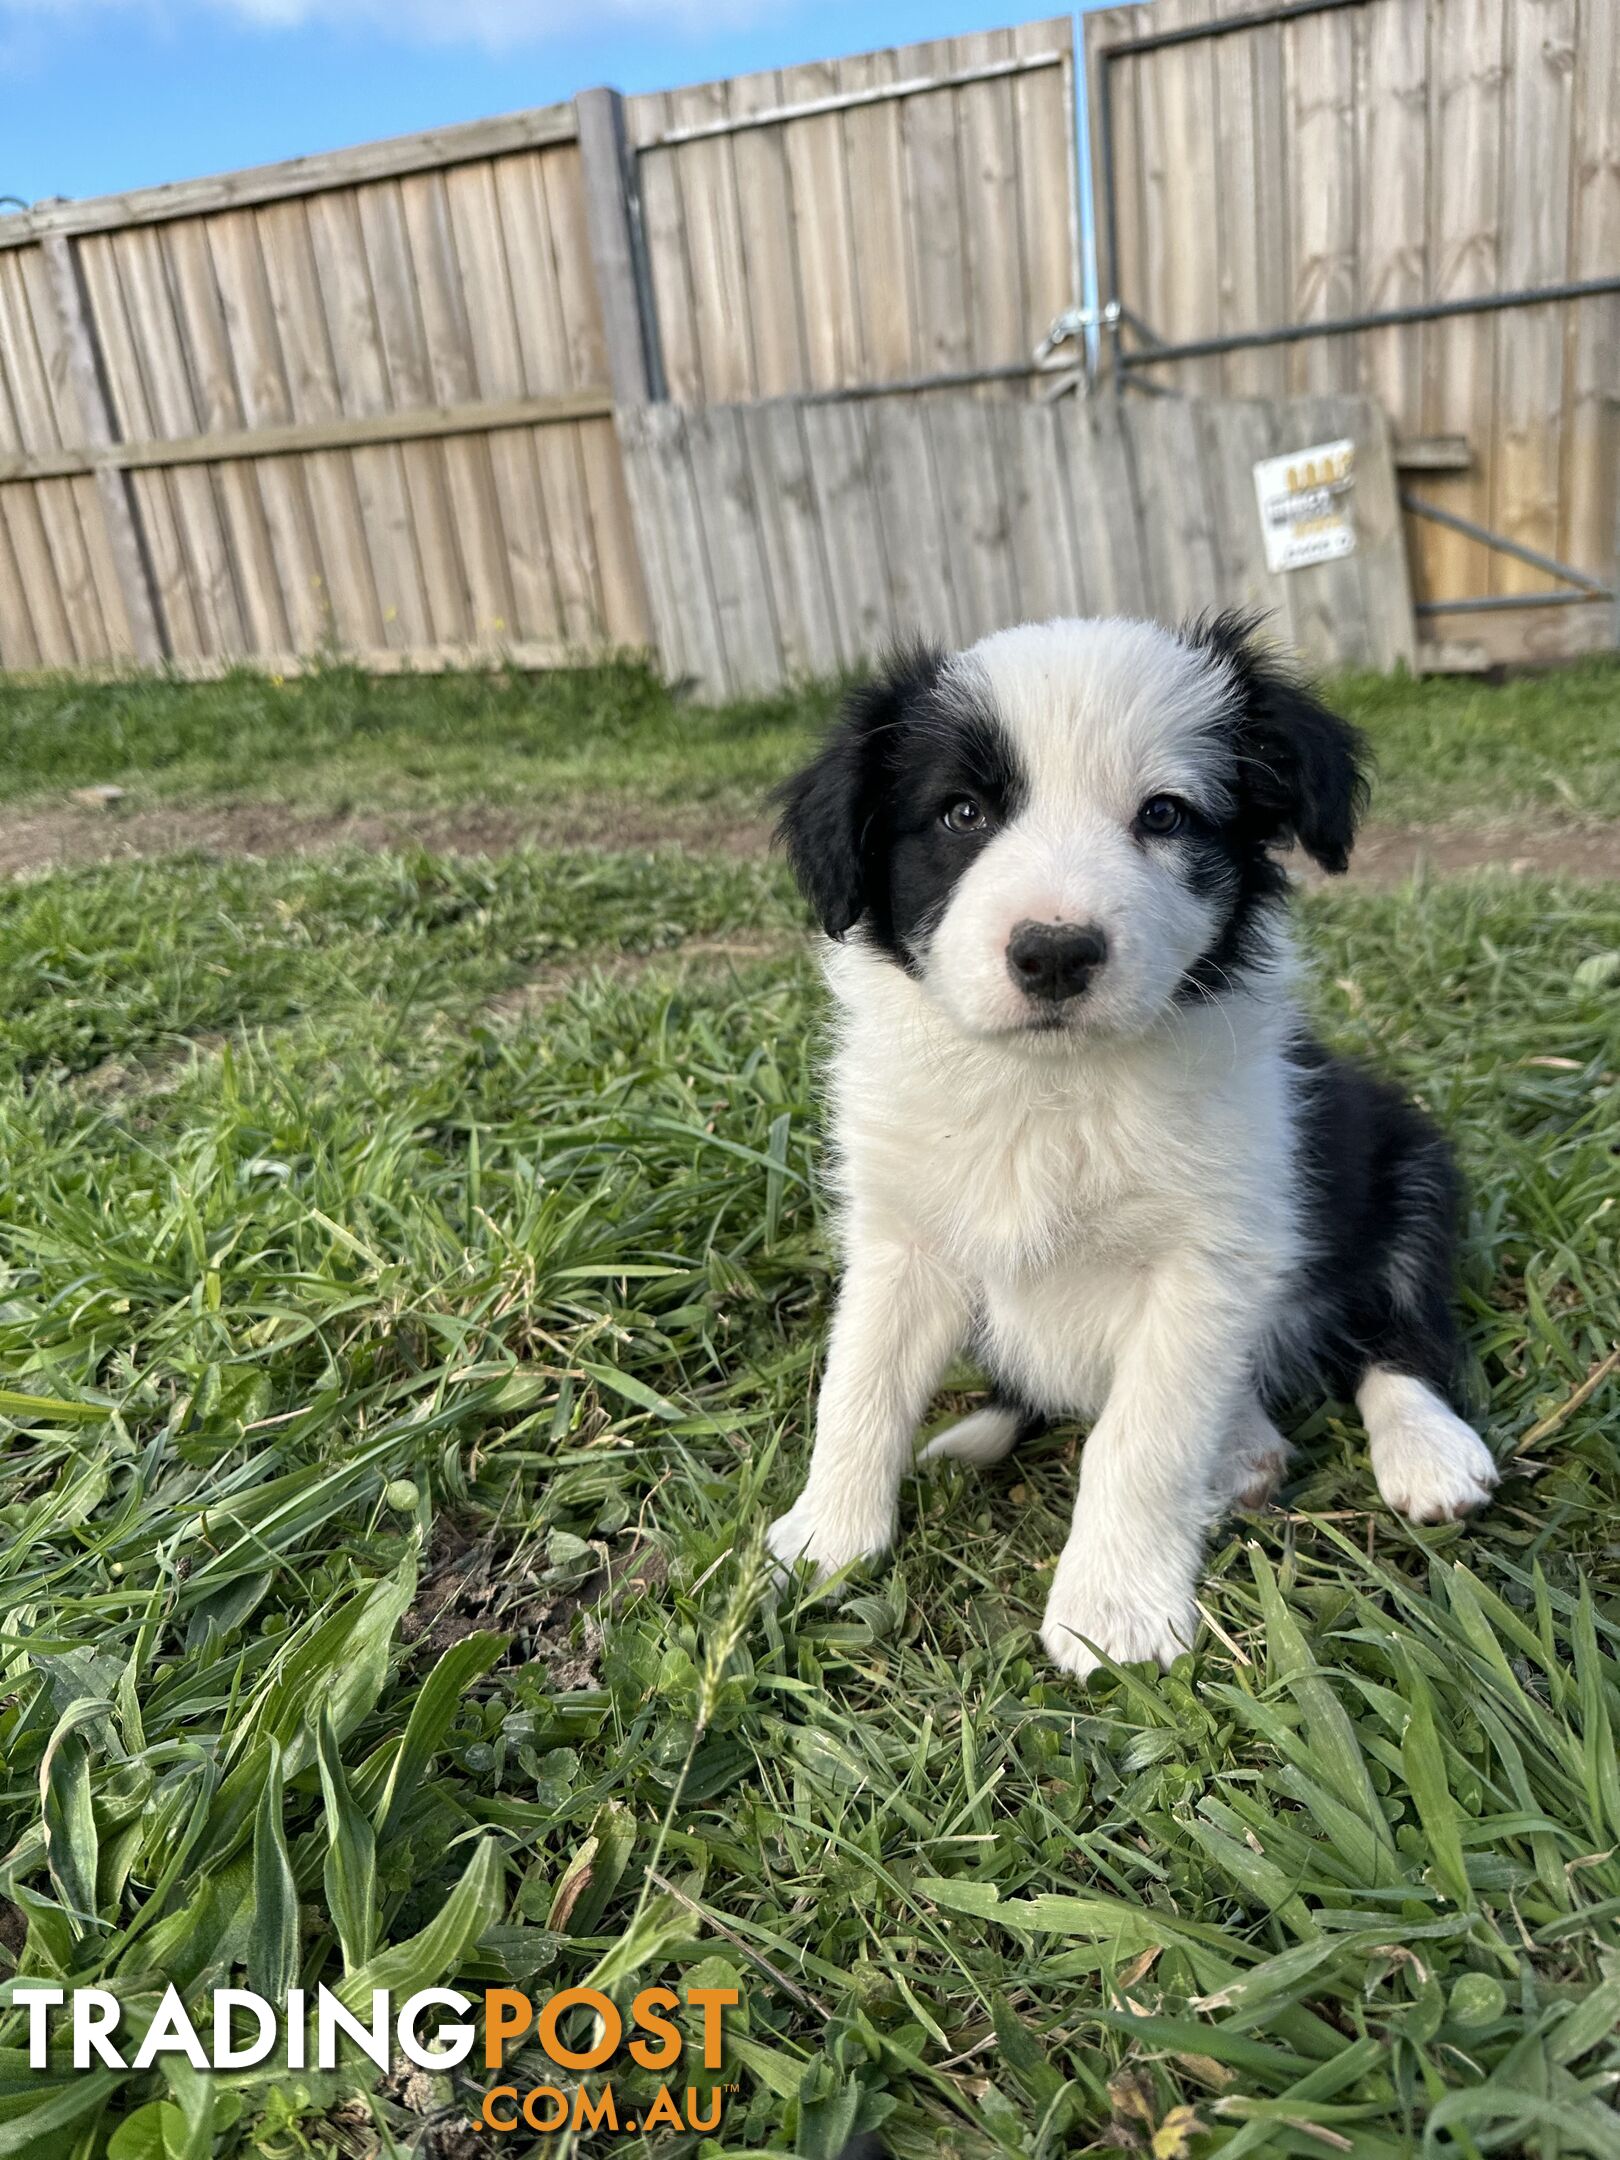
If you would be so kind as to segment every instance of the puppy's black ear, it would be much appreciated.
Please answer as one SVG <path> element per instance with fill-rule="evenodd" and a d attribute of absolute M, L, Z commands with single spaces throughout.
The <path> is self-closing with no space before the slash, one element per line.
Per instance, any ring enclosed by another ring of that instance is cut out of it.
<path fill-rule="evenodd" d="M 1244 811 L 1256 836 L 1266 843 L 1295 841 L 1329 873 L 1344 873 L 1368 793 L 1366 746 L 1359 730 L 1327 708 L 1278 656 L 1259 645 L 1253 619 L 1236 613 L 1203 618 L 1188 632 L 1190 642 L 1218 656 L 1229 670 L 1236 700 L 1233 728 Z"/>
<path fill-rule="evenodd" d="M 871 881 L 878 849 L 889 760 L 907 705 L 935 683 L 944 659 L 940 653 L 919 648 L 894 655 L 875 678 L 853 689 L 844 700 L 838 719 L 814 760 L 775 791 L 780 814 L 777 830 L 796 879 L 826 934 L 841 939 L 861 918 L 872 901 Z"/>

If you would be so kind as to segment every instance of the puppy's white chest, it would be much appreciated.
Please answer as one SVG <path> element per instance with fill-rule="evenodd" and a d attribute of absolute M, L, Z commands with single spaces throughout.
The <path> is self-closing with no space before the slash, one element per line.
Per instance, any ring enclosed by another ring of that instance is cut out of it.
<path fill-rule="evenodd" d="M 1073 1118 L 1025 1133 L 1023 1145 L 986 1164 L 987 1186 L 977 1233 L 963 1258 L 974 1281 L 984 1347 L 998 1376 L 1015 1383 L 1024 1398 L 1052 1412 L 1092 1412 L 1105 1397 L 1118 1346 L 1140 1292 L 1140 1271 L 1146 1254 L 1163 1242 L 1162 1203 L 1140 1166 L 1124 1159 L 1095 1121 Z"/>
<path fill-rule="evenodd" d="M 893 1170 L 893 1195 L 962 1271 L 975 1278 L 1025 1279 L 1074 1261 L 1108 1237 L 1121 1177 L 1095 1121 L 1074 1105 L 1024 1107 L 1001 1100 L 941 1105 L 934 1118 L 900 1128 Z"/>
<path fill-rule="evenodd" d="M 981 1111 L 952 1136 L 947 1152 L 954 1189 L 950 1213 L 957 1234 L 953 1240 L 982 1270 L 1015 1275 L 1040 1267 L 1079 1239 L 1091 1201 L 1093 1149 L 1079 1119 L 1026 1112 L 1009 1120 L 1003 1113 Z"/>
<path fill-rule="evenodd" d="M 1020 1398 L 1054 1415 L 1096 1415 L 1106 1397 L 1121 1342 L 1141 1295 L 1134 1269 L 1071 1253 L 1041 1271 L 1012 1279 L 987 1278 L 980 1284 L 978 1320 L 982 1351 L 997 1379 L 1014 1387 Z"/>
<path fill-rule="evenodd" d="M 1027 1090 L 943 1086 L 933 1072 L 898 1102 L 861 1087 L 843 1097 L 850 1196 L 906 1239 L 915 1236 L 957 1276 L 970 1300 L 983 1352 L 996 1377 L 1051 1414 L 1095 1413 L 1101 1407 L 1155 1267 L 1184 1245 L 1232 1247 L 1246 1243 L 1232 1209 L 1253 1165 L 1235 1162 L 1229 1119 L 1210 1120 L 1206 1094 L 1200 1116 L 1179 1088 L 1133 1073 L 1125 1084 Z"/>

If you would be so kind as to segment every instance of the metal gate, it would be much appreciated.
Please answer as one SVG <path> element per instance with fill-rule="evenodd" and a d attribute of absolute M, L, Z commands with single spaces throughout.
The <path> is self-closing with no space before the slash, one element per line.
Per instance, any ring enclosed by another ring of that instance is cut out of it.
<path fill-rule="evenodd" d="M 1087 59 L 1098 248 L 1100 370 L 1116 391 L 1361 389 L 1382 397 L 1395 431 L 1420 616 L 1441 623 L 1505 617 L 1490 645 L 1495 658 L 1620 641 L 1616 561 L 1620 408 L 1609 389 L 1620 330 L 1620 40 L 1603 11 L 1517 7 L 1508 1 L 1424 0 L 1301 0 L 1229 13 L 1216 0 L 1162 0 L 1087 18 Z"/>

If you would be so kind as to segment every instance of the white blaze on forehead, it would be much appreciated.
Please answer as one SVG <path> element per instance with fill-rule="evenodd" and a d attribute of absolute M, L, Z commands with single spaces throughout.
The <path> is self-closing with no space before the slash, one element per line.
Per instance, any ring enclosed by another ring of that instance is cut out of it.
<path fill-rule="evenodd" d="M 1215 727 L 1229 691 L 1223 666 L 1154 623 L 1140 621 L 1061 619 L 997 632 L 951 659 L 947 672 L 982 695 L 1011 740 L 1029 783 L 1028 809 L 1038 815 L 1097 811 L 1127 822 L 1148 793 L 1164 792 L 1184 796 L 1200 808 L 1217 814 L 1226 806 L 1229 764 Z"/>

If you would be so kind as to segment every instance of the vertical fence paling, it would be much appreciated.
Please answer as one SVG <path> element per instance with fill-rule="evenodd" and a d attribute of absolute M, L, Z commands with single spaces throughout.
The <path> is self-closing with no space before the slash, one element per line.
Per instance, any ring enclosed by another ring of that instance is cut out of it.
<path fill-rule="evenodd" d="M 0 459 L 0 640 L 31 664 L 68 667 L 95 663 L 110 651 L 123 626 L 116 574 L 112 568 L 94 482 L 87 471 L 52 470 L 37 484 L 8 486 L 6 464 Z M 62 333 L 43 250 L 36 244 L 0 257 L 0 436 L 25 456 L 52 457 L 78 430 Z"/>
<path fill-rule="evenodd" d="M 98 345 L 74 242 L 64 233 L 47 234 L 41 246 L 63 337 L 68 376 L 77 402 L 85 443 L 92 448 L 105 448 L 115 439 L 102 355 Z M 134 512 L 127 474 L 102 466 L 96 471 L 95 480 L 127 633 L 136 658 L 148 666 L 165 657 L 151 567 Z M 112 593 L 102 594 L 103 615 L 111 615 Z M 108 643 L 116 648 L 118 633 L 113 627 Z"/>

